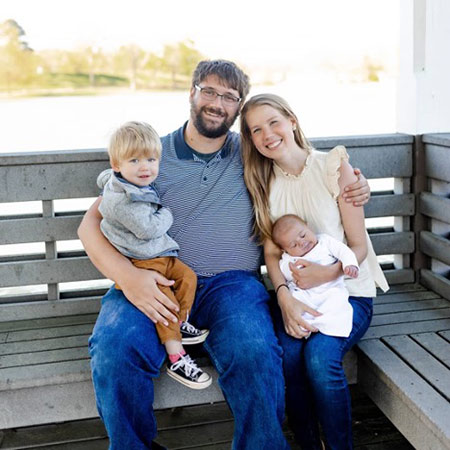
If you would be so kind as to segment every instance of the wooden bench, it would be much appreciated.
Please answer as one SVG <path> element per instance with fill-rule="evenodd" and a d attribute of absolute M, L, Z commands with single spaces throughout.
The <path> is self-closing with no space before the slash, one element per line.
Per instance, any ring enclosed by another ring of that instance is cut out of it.
<path fill-rule="evenodd" d="M 414 218 L 416 229 L 416 243 L 418 250 L 416 254 L 419 284 L 412 285 L 394 286 L 388 293 L 377 298 L 372 325 L 358 346 L 358 382 L 386 415 L 417 449 L 450 449 L 450 241 L 450 134 L 424 135 L 415 147 L 416 191 L 416 214 Z"/>
<path fill-rule="evenodd" d="M 0 218 L 0 376 L 0 429 L 97 417 L 90 375 L 87 342 L 100 307 L 100 299 L 106 288 L 102 275 L 94 268 L 77 242 L 76 230 L 84 212 L 98 192 L 95 185 L 96 175 L 108 165 L 105 149 L 61 152 L 46 152 L 0 156 L 0 201 L 2 212 Z M 449 448 L 449 365 L 448 351 L 449 309 L 448 252 L 449 213 L 448 202 L 450 168 L 439 163 L 450 155 L 449 136 L 424 136 L 425 149 L 416 143 L 420 140 L 406 134 L 315 139 L 314 146 L 325 151 L 340 143 L 347 146 L 353 165 L 361 168 L 368 178 L 395 178 L 394 187 L 385 192 L 374 192 L 366 211 L 371 238 L 377 255 L 395 255 L 383 268 L 393 289 L 376 300 L 374 321 L 363 342 L 345 358 L 347 373 L 351 382 L 358 381 L 409 440 L 419 449 L 424 441 L 440 443 L 428 448 Z M 201 392 L 185 389 L 169 378 L 162 376 L 157 380 L 155 409 L 220 401 L 223 397 L 217 383 Z M 415 166 L 423 154 L 438 162 L 427 176 L 443 181 L 426 191 L 417 189 Z M 405 393 L 413 373 L 432 392 L 431 410 L 419 401 L 423 391 Z M 427 377 L 425 369 L 435 367 L 413 355 L 418 347 L 440 364 L 439 383 Z M 418 211 L 438 222 L 438 228 L 417 226 L 416 202 L 421 202 Z M 384 217 L 396 217 L 388 226 L 371 225 L 370 220 Z M 14 256 L 7 246 L 20 244 L 24 247 Z M 433 258 L 431 264 L 417 252 L 419 245 L 423 252 Z M 416 422 L 409 418 L 410 409 L 415 412 Z M 441 339 L 435 354 L 433 349 L 437 338 Z M 416 268 L 421 257 L 426 263 Z M 420 362 L 418 368 L 412 365 L 411 360 Z M 411 345 L 417 347 L 408 357 Z M 418 274 L 422 285 L 416 283 Z"/>

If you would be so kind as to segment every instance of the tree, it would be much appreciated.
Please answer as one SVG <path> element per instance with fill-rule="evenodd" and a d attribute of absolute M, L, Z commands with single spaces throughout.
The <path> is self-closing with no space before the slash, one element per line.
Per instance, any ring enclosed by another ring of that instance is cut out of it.
<path fill-rule="evenodd" d="M 180 76 L 184 79 L 189 78 L 199 61 L 204 57 L 199 51 L 194 48 L 194 43 L 190 40 L 186 40 L 186 41 L 178 43 L 174 45 L 165 45 L 163 53 L 163 61 L 165 70 L 171 74 L 172 84 L 172 88 L 177 88 L 177 80 Z"/>
<path fill-rule="evenodd" d="M 134 90 L 137 88 L 138 80 L 140 74 L 145 65 L 146 55 L 144 51 L 139 47 L 135 45 L 129 45 L 125 46 L 121 46 L 117 53 L 113 57 L 114 74 L 128 77 L 130 82 L 130 89 Z"/>
<path fill-rule="evenodd" d="M 31 83 L 36 75 L 36 59 L 33 51 L 25 40 L 25 33 L 21 26 L 12 18 L 0 24 L 0 85 L 5 86 L 8 91 L 14 87 L 22 87 Z"/>

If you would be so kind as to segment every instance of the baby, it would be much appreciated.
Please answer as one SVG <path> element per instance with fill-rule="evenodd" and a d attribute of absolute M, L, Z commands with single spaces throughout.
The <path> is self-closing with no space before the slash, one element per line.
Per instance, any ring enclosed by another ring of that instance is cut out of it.
<path fill-rule="evenodd" d="M 188 387 L 195 389 L 203 389 L 209 386 L 212 380 L 211 376 L 199 368 L 194 361 L 185 351 L 182 345 L 202 343 L 208 335 L 208 330 L 199 330 L 186 321 L 194 300 L 197 280 L 195 273 L 177 258 L 179 248 L 177 244 L 167 233 L 174 221 L 169 209 L 162 206 L 158 194 L 151 184 L 158 175 L 162 148 L 159 136 L 149 124 L 142 122 L 128 122 L 117 129 L 111 138 L 108 151 L 112 168 L 101 173 L 97 180 L 98 186 L 104 190 L 99 210 L 103 217 L 101 229 L 106 238 L 123 254 L 131 259 L 134 265 L 138 267 L 156 271 L 175 282 L 172 287 L 159 286 L 163 293 L 180 307 L 178 315 L 179 323 L 170 322 L 167 327 L 160 323 L 156 324 L 157 333 L 168 354 L 169 360 L 167 367 L 168 375 Z"/>
<path fill-rule="evenodd" d="M 309 229 L 305 222 L 295 215 L 284 215 L 273 224 L 272 235 L 273 242 L 284 251 L 280 260 L 280 268 L 287 282 L 287 286 L 294 298 L 323 314 L 317 317 L 305 312 L 302 317 L 310 324 L 317 328 L 321 333 L 332 336 L 348 337 L 352 329 L 353 310 L 348 300 L 349 295 L 344 283 L 344 276 L 316 287 L 306 290 L 298 288 L 293 279 L 289 263 L 295 263 L 299 258 L 323 265 L 329 265 L 334 263 L 338 260 L 342 262 L 344 274 L 352 278 L 358 278 L 359 268 L 355 254 L 343 243 L 326 234 L 315 235 L 313 231 Z"/>

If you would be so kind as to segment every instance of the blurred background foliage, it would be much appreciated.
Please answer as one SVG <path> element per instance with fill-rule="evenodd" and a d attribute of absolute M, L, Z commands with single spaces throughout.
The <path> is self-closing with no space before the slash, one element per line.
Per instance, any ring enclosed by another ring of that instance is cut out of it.
<path fill-rule="evenodd" d="M 36 53 L 27 43 L 25 30 L 12 18 L 0 24 L 0 90 L 9 94 L 20 93 L 44 95 L 48 90 L 48 95 L 55 95 L 81 92 L 85 94 L 90 91 L 94 92 L 99 89 L 123 87 L 134 90 L 141 89 L 173 90 L 190 88 L 191 73 L 199 61 L 205 58 L 195 47 L 193 41 L 189 40 L 165 45 L 159 55 L 135 45 L 122 46 L 116 52 L 106 52 L 99 47 L 89 46 L 71 50 L 44 50 Z"/>

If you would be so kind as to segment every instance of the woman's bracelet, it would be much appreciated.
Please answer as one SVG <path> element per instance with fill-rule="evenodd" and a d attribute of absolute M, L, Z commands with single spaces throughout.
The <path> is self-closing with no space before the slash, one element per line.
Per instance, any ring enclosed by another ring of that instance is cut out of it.
<path fill-rule="evenodd" d="M 287 287 L 285 288 L 289 289 L 288 285 L 284 283 L 282 284 L 281 284 L 276 288 L 275 293 L 277 295 L 280 288 L 283 287 Z"/>

